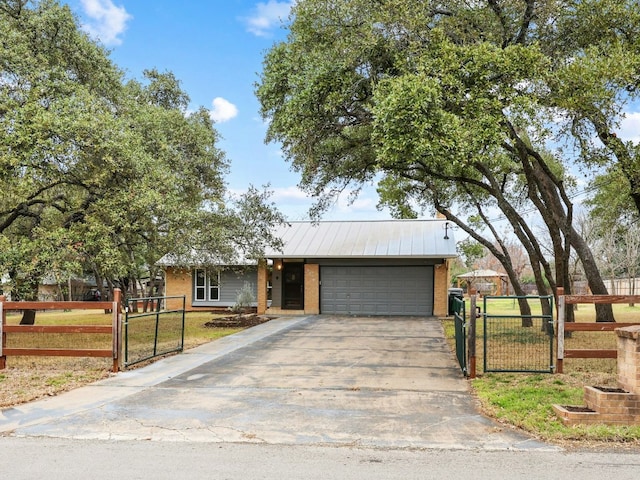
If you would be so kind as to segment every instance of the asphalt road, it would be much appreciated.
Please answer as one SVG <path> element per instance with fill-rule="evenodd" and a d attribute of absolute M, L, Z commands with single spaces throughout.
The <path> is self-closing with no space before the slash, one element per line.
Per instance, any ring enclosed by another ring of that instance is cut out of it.
<path fill-rule="evenodd" d="M 189 442 L 143 442 L 84 440 L 52 438 L 0 438 L 0 470 L 2 478 L 14 480 L 30 480 L 44 478 L 51 480 L 91 479 L 96 480 L 130 479 L 249 480 L 259 479 L 278 480 L 370 480 L 374 479 L 401 480 L 457 479 L 490 480 L 502 479 L 557 480 L 579 479 L 584 480 L 638 480 L 640 473 L 640 455 L 612 453 L 567 453 L 536 450 L 519 451 L 497 450 L 457 450 L 365 449 L 361 448 Z"/>

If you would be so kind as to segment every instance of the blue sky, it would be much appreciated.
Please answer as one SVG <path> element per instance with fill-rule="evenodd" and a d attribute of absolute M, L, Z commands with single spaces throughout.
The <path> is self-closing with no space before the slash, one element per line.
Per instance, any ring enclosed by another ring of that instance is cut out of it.
<path fill-rule="evenodd" d="M 259 115 L 259 104 L 254 95 L 254 84 L 259 79 L 264 53 L 276 42 L 287 37 L 282 21 L 286 21 L 293 0 L 189 0 L 181 2 L 174 0 L 62 0 L 70 5 L 88 32 L 112 51 L 111 58 L 132 78 L 141 78 L 143 69 L 171 70 L 181 81 L 192 102 L 193 110 L 202 105 L 209 110 L 223 139 L 218 146 L 225 151 L 231 164 L 231 171 L 227 178 L 231 192 L 242 192 L 250 184 L 257 186 L 269 183 L 274 193 L 273 199 L 290 220 L 305 219 L 312 201 L 297 188 L 299 175 L 290 171 L 288 163 L 283 159 L 278 144 L 264 145 L 266 127 Z M 390 219 L 388 211 L 378 211 L 376 189 L 368 186 L 352 206 L 347 201 L 347 193 L 323 219 Z M 627 112 L 617 133 L 625 140 L 640 141 L 640 108 L 634 104 Z"/>
<path fill-rule="evenodd" d="M 289 170 L 289 164 L 283 159 L 278 144 L 264 144 L 266 127 L 259 114 L 259 104 L 254 95 L 254 84 L 259 79 L 264 53 L 277 41 L 287 37 L 281 21 L 286 21 L 292 2 L 287 0 L 196 0 L 180 2 L 173 0 L 65 0 L 81 21 L 85 30 L 111 50 L 111 58 L 131 78 L 141 78 L 143 69 L 153 68 L 174 73 L 191 99 L 193 109 L 203 106 L 210 110 L 217 129 L 224 139 L 217 145 L 226 152 L 232 169 L 227 178 L 231 192 L 242 192 L 250 183 L 258 187 L 269 182 L 274 193 L 273 199 L 290 220 L 305 219 L 311 202 L 297 187 L 299 175 Z M 390 219 L 389 212 L 380 212 L 376 210 L 377 197 L 374 188 L 368 188 L 352 206 L 342 198 L 323 219 Z"/>

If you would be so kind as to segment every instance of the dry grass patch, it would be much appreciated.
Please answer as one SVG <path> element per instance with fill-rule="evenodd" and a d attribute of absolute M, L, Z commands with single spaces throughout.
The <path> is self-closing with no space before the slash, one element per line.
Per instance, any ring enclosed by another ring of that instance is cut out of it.
<path fill-rule="evenodd" d="M 50 357 L 12 356 L 7 358 L 7 368 L 0 371 L 0 408 L 12 406 L 73 389 L 113 375 L 111 372 L 112 360 L 107 358 Z M 68 334 L 7 334 L 7 347 L 29 347 L 111 349 L 111 335 Z M 185 319 L 185 329 L 184 348 L 188 349 L 237 332 L 243 328 L 215 328 L 205 327 L 205 323 L 219 316 L 206 312 L 188 312 Z M 37 312 L 36 325 L 111 325 L 112 316 L 99 311 L 74 311 L 72 312 Z M 18 324 L 21 317 L 17 314 L 9 314 L 7 318 L 7 324 Z"/>
<path fill-rule="evenodd" d="M 6 407 L 28 402 L 42 397 L 55 395 L 93 382 L 110 376 L 111 361 L 103 359 L 73 359 L 76 361 L 60 362 L 42 362 L 43 357 L 20 357 L 20 361 L 14 361 L 12 366 L 0 372 L 0 407 Z M 93 360 L 93 362 L 82 362 L 82 360 Z"/>

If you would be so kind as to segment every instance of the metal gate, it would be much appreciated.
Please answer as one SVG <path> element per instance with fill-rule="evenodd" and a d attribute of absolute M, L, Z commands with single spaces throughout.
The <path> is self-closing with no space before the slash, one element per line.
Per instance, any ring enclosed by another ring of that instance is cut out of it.
<path fill-rule="evenodd" d="M 125 318 L 123 326 L 124 362 L 125 367 L 151 359 L 165 354 L 182 351 L 184 346 L 185 310 L 185 296 L 177 296 L 173 297 L 152 297 L 128 299 L 125 303 Z M 167 300 L 172 300 L 172 304 L 179 306 L 179 308 L 167 309 Z"/>
<path fill-rule="evenodd" d="M 529 296 L 523 297 L 485 296 L 483 305 L 484 349 L 484 372 L 510 372 L 553 373 L 553 315 L 509 315 L 492 313 L 491 302 L 495 300 L 502 300 L 507 299 L 514 302 L 520 299 L 549 302 L 550 311 L 553 312 L 553 296 Z"/>
<path fill-rule="evenodd" d="M 465 310 L 466 310 L 464 299 L 456 297 L 452 297 L 452 302 L 455 330 L 456 355 L 460 366 L 464 375 L 468 376 L 467 353 L 466 355 L 467 343 L 466 320 Z"/>

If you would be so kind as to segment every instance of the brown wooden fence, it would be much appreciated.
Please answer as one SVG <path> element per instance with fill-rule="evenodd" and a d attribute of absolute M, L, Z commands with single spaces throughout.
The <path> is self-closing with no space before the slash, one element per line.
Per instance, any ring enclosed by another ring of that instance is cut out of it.
<path fill-rule="evenodd" d="M 563 362 L 565 358 L 617 358 L 617 350 L 607 349 L 564 349 L 565 332 L 579 331 L 602 332 L 610 332 L 618 328 L 636 325 L 640 325 L 640 322 L 629 323 L 607 322 L 580 323 L 572 322 L 566 322 L 565 306 L 579 304 L 611 304 L 640 303 L 640 296 L 606 295 L 564 295 L 564 288 L 558 288 L 558 311 L 557 348 L 557 356 L 556 373 L 563 373 Z"/>
<path fill-rule="evenodd" d="M 5 301 L 5 296 L 0 296 L 0 314 L 2 318 L 0 325 L 0 369 L 6 368 L 6 357 L 11 356 L 60 356 L 113 358 L 113 372 L 119 371 L 121 362 L 122 333 L 121 324 L 121 293 L 120 289 L 115 289 L 113 301 L 82 301 L 60 302 L 22 302 Z M 6 325 L 6 312 L 11 311 L 23 311 L 26 310 L 108 310 L 112 312 L 112 325 Z M 63 334 L 112 334 L 112 349 L 54 348 L 7 348 L 7 333 L 14 334 L 52 333 Z"/>

